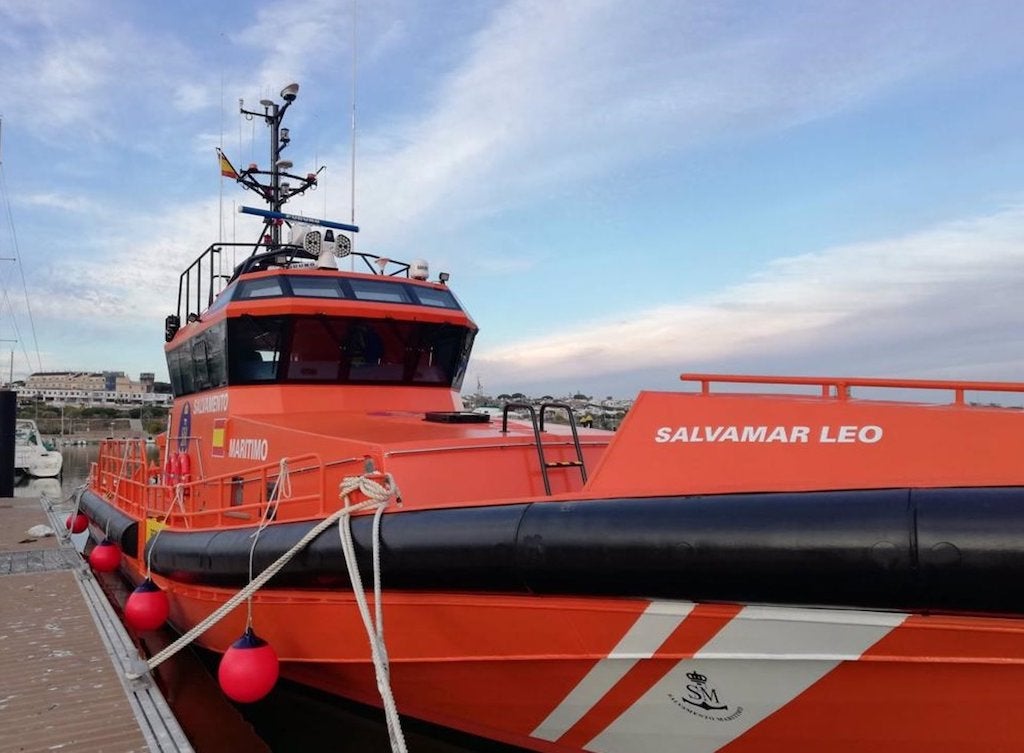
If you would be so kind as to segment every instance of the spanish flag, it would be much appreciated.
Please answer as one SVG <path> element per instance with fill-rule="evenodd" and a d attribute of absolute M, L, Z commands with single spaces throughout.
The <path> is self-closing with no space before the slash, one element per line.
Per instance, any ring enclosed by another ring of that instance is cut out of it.
<path fill-rule="evenodd" d="M 237 172 L 223 152 L 218 147 L 217 152 L 219 158 L 221 174 L 224 177 L 232 178 L 237 180 L 239 176 Z"/>
<path fill-rule="evenodd" d="M 224 457 L 225 451 L 226 427 L 227 419 L 223 418 L 219 418 L 213 420 L 213 425 L 211 441 L 211 456 L 220 458 Z"/>

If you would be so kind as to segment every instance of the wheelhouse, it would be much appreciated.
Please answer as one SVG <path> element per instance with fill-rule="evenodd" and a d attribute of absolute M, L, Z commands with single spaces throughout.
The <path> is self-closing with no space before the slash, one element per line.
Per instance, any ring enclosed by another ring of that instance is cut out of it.
<path fill-rule="evenodd" d="M 229 386 L 278 384 L 419 386 L 457 390 L 461 387 L 477 328 L 445 285 L 395 277 L 305 269 L 262 271 L 234 279 L 202 315 L 193 315 L 165 348 L 174 396 Z"/>

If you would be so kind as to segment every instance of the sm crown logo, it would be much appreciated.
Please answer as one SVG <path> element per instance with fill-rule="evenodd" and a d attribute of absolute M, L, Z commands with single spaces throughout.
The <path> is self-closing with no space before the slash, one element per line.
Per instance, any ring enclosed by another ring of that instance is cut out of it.
<path fill-rule="evenodd" d="M 684 687 L 684 691 L 678 695 L 669 694 L 669 698 L 678 706 L 693 715 L 703 719 L 718 721 L 731 721 L 738 717 L 743 711 L 743 706 L 731 706 L 723 697 L 717 687 L 710 681 L 708 676 L 696 670 L 692 670 L 684 675 L 688 681 Z"/>

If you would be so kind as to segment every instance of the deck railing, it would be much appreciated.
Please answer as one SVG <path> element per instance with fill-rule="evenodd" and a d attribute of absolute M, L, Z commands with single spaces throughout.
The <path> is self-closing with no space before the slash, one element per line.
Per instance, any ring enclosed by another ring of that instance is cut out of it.
<path fill-rule="evenodd" d="M 701 394 L 710 394 L 711 383 L 754 384 L 784 386 L 820 386 L 822 397 L 845 400 L 850 397 L 849 389 L 853 387 L 950 391 L 954 392 L 954 405 L 965 405 L 965 392 L 983 392 L 1024 393 L 1024 383 L 938 380 L 872 378 L 820 377 L 708 374 L 700 373 L 684 373 L 680 375 L 680 381 L 701 383 Z"/>
<path fill-rule="evenodd" d="M 309 453 L 286 458 L 284 466 L 278 461 L 242 470 L 176 484 L 165 483 L 159 466 L 146 458 L 145 443 L 131 440 L 109 440 L 102 443 L 97 461 L 93 464 L 90 476 L 91 488 L 131 516 L 141 519 L 154 519 L 172 528 L 188 529 L 253 526 L 268 517 L 278 522 L 316 519 L 335 511 L 340 504 L 338 486 L 344 476 L 362 474 L 367 458 L 355 457 L 325 463 L 318 454 Z"/>

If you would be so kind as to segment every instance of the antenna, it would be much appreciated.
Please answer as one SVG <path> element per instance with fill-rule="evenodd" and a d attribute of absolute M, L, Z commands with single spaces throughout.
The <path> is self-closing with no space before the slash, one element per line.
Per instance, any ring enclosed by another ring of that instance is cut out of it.
<path fill-rule="evenodd" d="M 36 358 L 40 370 L 42 370 L 41 357 L 28 292 L 14 221 L 2 160 L 2 132 L 0 132 L 0 204 L 4 209 L 10 228 L 10 233 L 14 256 L 11 260 L 16 261 L 20 275 L 25 299 L 25 304 L 36 353 Z M 2 283 L 3 302 L 10 306 L 12 323 L 17 333 L 17 325 L 13 310 L 13 305 L 8 297 L 7 280 Z M 23 349 L 30 371 L 32 366 L 26 343 L 22 342 Z"/>
<path fill-rule="evenodd" d="M 350 168 L 351 182 L 351 192 L 350 205 L 351 211 L 350 220 L 351 224 L 355 225 L 355 199 L 356 145 L 356 129 L 357 61 L 357 48 L 356 17 L 357 4 L 356 0 L 352 0 L 352 67 L 351 110 L 351 164 Z"/>
<path fill-rule="evenodd" d="M 223 241 L 224 237 L 223 208 L 223 198 L 224 200 L 222 174 L 218 176 L 219 197 L 218 206 L 218 241 Z M 224 78 L 223 71 L 221 75 L 220 100 L 220 133 L 218 145 L 222 154 L 224 145 Z M 222 269 L 217 271 L 222 273 Z"/>

